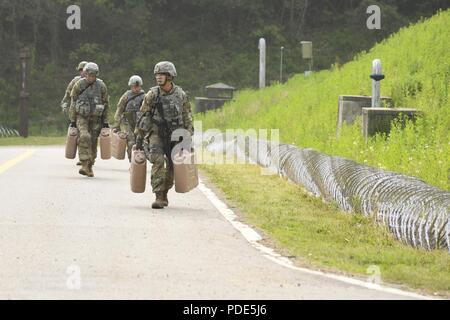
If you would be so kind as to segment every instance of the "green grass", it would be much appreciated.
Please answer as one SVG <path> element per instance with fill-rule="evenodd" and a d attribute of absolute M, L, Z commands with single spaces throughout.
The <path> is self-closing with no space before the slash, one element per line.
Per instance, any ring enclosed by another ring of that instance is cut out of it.
<path fill-rule="evenodd" d="M 431 184 L 450 191 L 450 102 L 449 98 L 450 76 L 450 10 L 439 13 L 431 18 L 401 30 L 367 52 L 360 53 L 353 61 L 342 66 L 335 65 L 329 70 L 320 71 L 308 78 L 298 74 L 283 85 L 278 84 L 261 90 L 245 90 L 238 93 L 235 101 L 227 104 L 221 109 L 209 112 L 204 115 L 196 115 L 195 120 L 203 120 L 203 129 L 217 128 L 223 130 L 229 128 L 240 129 L 279 128 L 282 142 L 315 149 L 327 154 L 340 156 L 378 167 L 418 177 Z M 386 79 L 381 82 L 381 94 L 393 98 L 395 107 L 414 107 L 423 112 L 424 116 L 419 119 L 415 126 L 409 124 L 405 130 L 394 128 L 387 140 L 380 136 L 372 137 L 366 145 L 360 132 L 360 124 L 343 128 L 341 139 L 335 139 L 338 96 L 343 94 L 358 95 L 371 95 L 371 61 L 376 58 L 381 58 Z"/>
<path fill-rule="evenodd" d="M 35 146 L 48 145 L 64 145 L 66 137 L 49 137 L 35 136 L 31 136 L 27 138 L 19 137 L 14 137 L 0 138 L 0 146 L 21 146 L 23 145 L 30 146 L 37 145 Z"/>
<path fill-rule="evenodd" d="M 246 222 L 258 228 L 272 240 L 274 245 L 287 255 L 295 255 L 297 264 L 327 270 L 342 271 L 348 274 L 360 275 L 368 277 L 367 269 L 372 265 L 380 267 L 382 283 L 401 284 L 431 294 L 438 292 L 446 296 L 450 296 L 450 254 L 446 251 L 435 251 L 431 252 L 406 246 L 394 239 L 385 228 L 376 224 L 369 218 L 360 215 L 341 212 L 336 205 L 323 203 L 320 199 L 309 196 L 302 188 L 275 175 L 271 176 L 261 175 L 259 167 L 252 165 L 211 165 L 206 164 L 199 166 L 210 181 L 220 189 L 231 204 L 239 208 Z"/>

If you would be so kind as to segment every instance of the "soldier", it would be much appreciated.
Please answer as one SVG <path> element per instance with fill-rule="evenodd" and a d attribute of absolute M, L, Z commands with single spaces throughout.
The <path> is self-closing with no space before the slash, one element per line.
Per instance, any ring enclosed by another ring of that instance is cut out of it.
<path fill-rule="evenodd" d="M 71 92 L 71 104 L 69 112 L 70 124 L 71 127 L 77 127 L 79 131 L 78 144 L 78 152 L 80 161 L 82 166 L 78 173 L 90 177 L 94 176 L 92 168 L 97 156 L 97 144 L 99 135 L 102 128 L 109 128 L 108 119 L 109 99 L 106 85 L 102 80 L 97 78 L 99 71 L 97 64 L 90 62 L 84 68 L 87 77 L 81 79 L 76 82 Z"/>
<path fill-rule="evenodd" d="M 61 107 L 64 114 L 67 119 L 69 118 L 69 110 L 71 99 L 70 97 L 71 91 L 76 82 L 82 78 L 86 77 L 85 76 L 84 66 L 88 63 L 87 61 L 83 61 L 78 64 L 78 66 L 77 70 L 78 70 L 80 74 L 72 79 L 66 89 L 65 94 L 61 102 Z M 76 166 L 77 165 L 81 165 L 81 162 L 77 162 Z"/>
<path fill-rule="evenodd" d="M 174 145 L 171 141 L 171 133 L 175 130 L 181 128 L 187 130 L 192 137 L 194 131 L 191 108 L 188 98 L 182 88 L 174 84 L 173 80 L 177 75 L 175 67 L 172 62 L 164 61 L 156 64 L 154 70 L 157 86 L 151 88 L 145 96 L 144 100 L 140 109 L 142 115 L 138 122 L 136 130 L 136 148 L 140 150 L 144 150 L 148 159 L 152 164 L 151 175 L 152 192 L 156 194 L 156 200 L 152 203 L 152 208 L 160 209 L 168 205 L 167 193 L 172 188 L 174 179 L 173 166 L 171 155 L 171 151 Z"/>
<path fill-rule="evenodd" d="M 146 92 L 142 88 L 143 82 L 141 77 L 137 75 L 133 75 L 129 80 L 128 85 L 130 86 L 130 90 L 126 91 L 119 100 L 114 119 L 116 124 L 114 129 L 127 133 L 127 153 L 130 162 L 131 160 L 131 156 L 132 148 L 136 141 L 135 136 L 135 132 L 137 120 L 140 115 L 140 108 Z"/>
<path fill-rule="evenodd" d="M 61 102 L 61 107 L 63 112 L 66 117 L 67 119 L 68 117 L 68 113 L 70 105 L 71 100 L 70 95 L 73 87 L 78 80 L 85 77 L 85 73 L 83 69 L 87 63 L 86 61 L 83 61 L 78 64 L 78 68 L 77 69 L 80 74 L 72 79 L 68 85 L 66 89 L 65 94 Z"/>

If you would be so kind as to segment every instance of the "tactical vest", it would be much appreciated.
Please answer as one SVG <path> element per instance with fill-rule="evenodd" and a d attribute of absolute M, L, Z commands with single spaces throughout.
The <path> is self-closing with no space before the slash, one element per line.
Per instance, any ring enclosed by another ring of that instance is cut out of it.
<path fill-rule="evenodd" d="M 102 84 L 102 80 L 98 79 L 90 86 L 87 80 L 83 79 L 81 83 L 80 88 L 83 92 L 78 96 L 76 103 L 76 112 L 82 116 L 102 116 L 105 107 L 102 103 L 102 95 L 101 90 Z"/>
<path fill-rule="evenodd" d="M 145 97 L 145 93 L 142 89 L 140 93 L 137 93 L 139 94 L 134 93 L 130 90 L 128 91 L 127 92 L 127 103 L 125 107 L 124 114 L 124 116 L 129 123 L 133 128 L 135 127 L 137 118 L 140 116 L 140 109 L 142 102 L 143 101 Z"/>
<path fill-rule="evenodd" d="M 183 97 L 184 93 L 182 89 L 174 84 L 174 89 L 171 94 L 163 95 L 159 94 L 159 98 L 161 102 L 164 115 L 164 119 L 166 120 L 169 127 L 172 131 L 178 128 L 182 128 L 183 126 L 182 109 L 183 111 Z M 162 122 L 162 117 L 157 109 L 155 111 L 154 118 L 156 122 Z M 154 102 L 158 101 L 157 100 L 159 86 L 151 88 L 155 98 Z"/>

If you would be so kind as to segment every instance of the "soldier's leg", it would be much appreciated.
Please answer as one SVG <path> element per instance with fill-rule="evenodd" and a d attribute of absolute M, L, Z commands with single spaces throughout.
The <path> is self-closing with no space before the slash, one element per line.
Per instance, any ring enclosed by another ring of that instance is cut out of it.
<path fill-rule="evenodd" d="M 127 133 L 127 151 L 128 159 L 131 160 L 131 157 L 133 145 L 135 145 L 136 141 L 134 133 L 134 128 L 129 125 L 128 123 L 125 123 L 121 125 L 121 131 Z"/>
<path fill-rule="evenodd" d="M 163 146 L 162 142 L 160 138 L 157 134 L 151 134 L 149 138 L 149 143 L 148 148 L 149 156 L 148 154 L 149 159 L 152 164 L 151 173 L 151 181 L 152 189 L 154 193 L 160 192 L 164 192 L 166 189 L 166 179 L 168 168 L 166 168 L 166 164 Z"/>
<path fill-rule="evenodd" d="M 89 128 L 89 120 L 83 117 L 78 116 L 77 119 L 77 127 L 79 131 L 78 142 L 78 149 L 79 159 L 82 163 L 82 161 L 86 161 L 91 159 L 91 136 Z"/>
<path fill-rule="evenodd" d="M 172 168 L 169 168 L 169 164 L 167 163 L 168 168 L 167 168 L 165 180 L 165 191 L 167 191 L 171 189 L 173 187 L 174 183 L 174 170 L 172 165 Z"/>
<path fill-rule="evenodd" d="M 92 119 L 91 120 L 90 126 L 91 134 L 91 160 L 90 158 L 92 165 L 97 157 L 97 155 L 98 137 L 99 137 L 102 125 L 101 122 L 102 121 L 98 118 L 94 118 Z"/>

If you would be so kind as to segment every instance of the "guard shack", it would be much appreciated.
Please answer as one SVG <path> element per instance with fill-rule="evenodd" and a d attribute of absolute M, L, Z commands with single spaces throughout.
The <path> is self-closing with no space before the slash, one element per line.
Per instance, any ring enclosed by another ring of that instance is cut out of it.
<path fill-rule="evenodd" d="M 235 88 L 226 84 L 222 83 L 217 83 L 210 85 L 206 86 L 205 89 L 207 97 L 195 97 L 195 106 L 196 104 L 195 112 L 197 113 L 219 108 L 223 106 L 226 102 L 232 100 L 234 94 Z"/>

